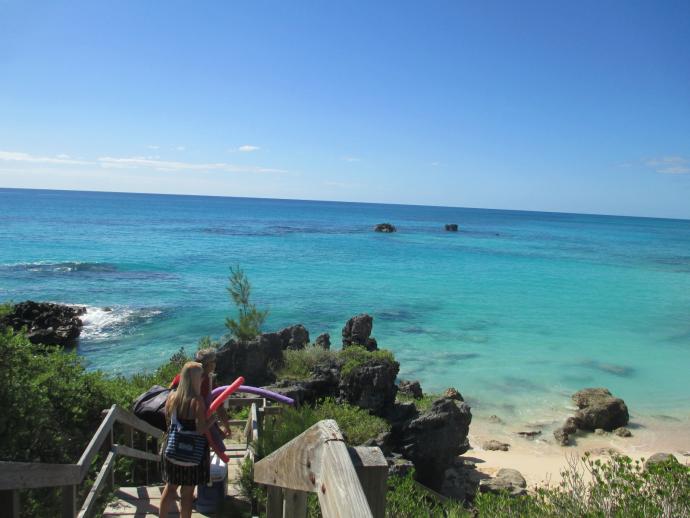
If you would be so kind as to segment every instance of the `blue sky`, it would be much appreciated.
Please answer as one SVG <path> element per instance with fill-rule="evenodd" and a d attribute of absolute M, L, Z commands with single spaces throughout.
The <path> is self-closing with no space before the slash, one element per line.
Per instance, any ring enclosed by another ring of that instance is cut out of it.
<path fill-rule="evenodd" d="M 462 2 L 458 1 L 396 2 L 226 2 L 50 2 L 0 0 L 0 187 L 50 188 L 340 200 L 640 215 L 690 218 L 690 2 Z"/>

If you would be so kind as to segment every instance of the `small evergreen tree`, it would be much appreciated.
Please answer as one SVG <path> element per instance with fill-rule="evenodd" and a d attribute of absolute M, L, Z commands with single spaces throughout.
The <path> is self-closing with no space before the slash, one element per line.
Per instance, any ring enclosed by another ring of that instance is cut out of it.
<path fill-rule="evenodd" d="M 259 335 L 262 326 L 268 314 L 268 311 L 262 311 L 257 309 L 255 305 L 250 302 L 251 286 L 247 277 L 243 270 L 238 266 L 230 268 L 229 285 L 227 289 L 234 303 L 237 307 L 238 311 L 237 319 L 226 317 L 226 326 L 233 337 L 240 341 L 247 341 L 252 339 Z"/>

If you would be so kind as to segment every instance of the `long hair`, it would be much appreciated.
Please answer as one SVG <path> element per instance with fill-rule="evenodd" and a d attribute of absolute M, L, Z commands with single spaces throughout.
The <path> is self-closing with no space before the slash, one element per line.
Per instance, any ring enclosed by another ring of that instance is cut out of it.
<path fill-rule="evenodd" d="M 194 382 L 196 378 L 201 378 L 203 372 L 203 368 L 201 364 L 197 362 L 187 362 L 183 367 L 180 376 L 180 382 L 173 396 L 174 398 L 171 407 L 171 411 L 174 410 L 177 412 L 178 418 L 188 415 L 192 400 L 200 395 L 196 390 Z"/>

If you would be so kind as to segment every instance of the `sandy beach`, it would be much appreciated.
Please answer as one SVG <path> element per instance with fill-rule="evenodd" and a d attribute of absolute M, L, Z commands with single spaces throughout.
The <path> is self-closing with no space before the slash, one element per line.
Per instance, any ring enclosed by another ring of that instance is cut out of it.
<path fill-rule="evenodd" d="M 532 438 L 522 437 L 516 433 L 530 428 L 495 422 L 482 417 L 473 419 L 469 435 L 471 448 L 462 458 L 474 461 L 478 470 L 493 477 L 500 468 L 514 468 L 522 473 L 530 489 L 549 484 L 558 484 L 561 479 L 560 473 L 572 462 L 579 459 L 588 451 L 593 458 L 607 458 L 613 453 L 623 454 L 634 459 L 648 458 L 655 453 L 661 452 L 674 454 L 681 463 L 690 464 L 690 422 L 665 418 L 648 418 L 640 417 L 632 419 L 628 427 L 634 436 L 623 438 L 610 433 L 604 435 L 577 433 L 571 446 L 565 447 L 556 444 L 552 434 L 553 427 L 544 426 L 539 434 Z M 491 439 L 510 444 L 509 451 L 484 450 L 482 444 Z"/>

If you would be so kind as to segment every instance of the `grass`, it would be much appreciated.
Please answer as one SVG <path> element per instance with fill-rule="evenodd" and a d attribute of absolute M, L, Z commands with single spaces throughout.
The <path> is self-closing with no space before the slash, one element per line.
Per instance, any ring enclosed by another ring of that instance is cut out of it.
<path fill-rule="evenodd" d="M 411 396 L 404 394 L 398 393 L 396 397 L 396 402 L 401 403 L 414 403 L 419 412 L 424 412 L 430 409 L 434 401 L 442 397 L 441 394 L 433 393 L 424 394 L 421 398 L 417 399 Z"/>
<path fill-rule="evenodd" d="M 308 378 L 312 373 L 315 367 L 320 364 L 337 362 L 339 357 L 338 352 L 324 349 L 321 347 L 313 345 L 309 345 L 300 350 L 287 350 L 283 351 L 283 364 L 277 373 L 278 379 L 301 379 Z"/>
<path fill-rule="evenodd" d="M 339 352 L 339 357 L 342 362 L 341 376 L 345 377 L 358 367 L 370 361 L 375 360 L 384 361 L 394 363 L 395 359 L 393 353 L 387 350 L 383 350 L 367 351 L 364 347 L 357 345 L 353 345 L 344 349 Z"/>

